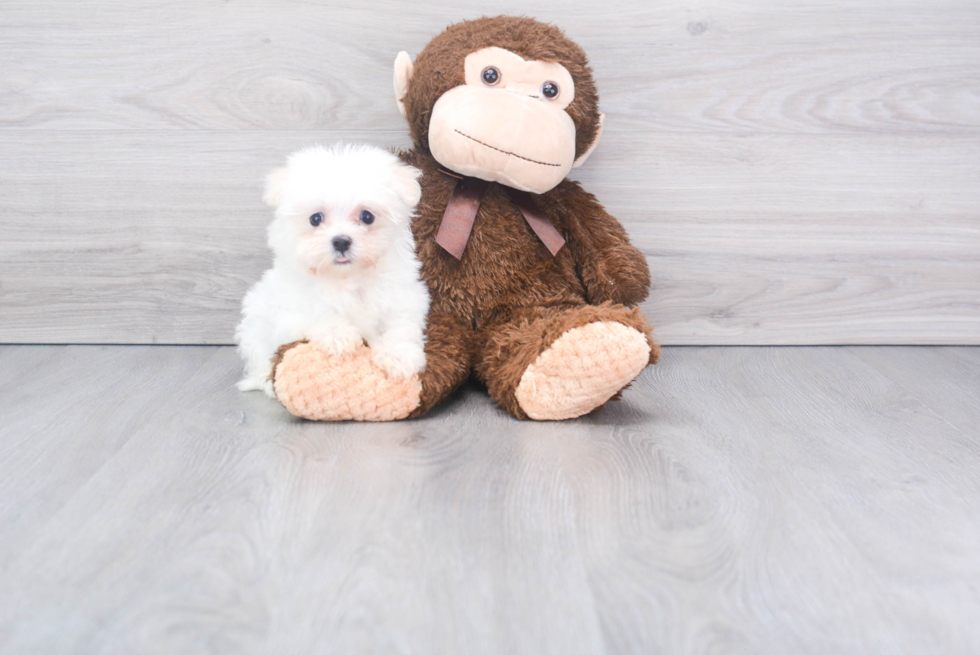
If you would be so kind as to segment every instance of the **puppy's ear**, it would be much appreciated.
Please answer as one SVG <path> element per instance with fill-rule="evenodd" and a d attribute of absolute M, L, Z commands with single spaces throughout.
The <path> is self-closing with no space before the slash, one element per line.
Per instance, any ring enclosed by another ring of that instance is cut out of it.
<path fill-rule="evenodd" d="M 400 200 L 405 204 L 413 209 L 417 206 L 421 199 L 421 189 L 418 179 L 423 175 L 422 171 L 414 167 L 403 164 L 398 164 L 395 174 L 397 190 Z"/>
<path fill-rule="evenodd" d="M 288 176 L 288 168 L 280 168 L 271 172 L 267 177 L 265 191 L 263 197 L 264 202 L 272 206 L 277 206 L 280 202 L 283 189 L 286 180 Z"/>

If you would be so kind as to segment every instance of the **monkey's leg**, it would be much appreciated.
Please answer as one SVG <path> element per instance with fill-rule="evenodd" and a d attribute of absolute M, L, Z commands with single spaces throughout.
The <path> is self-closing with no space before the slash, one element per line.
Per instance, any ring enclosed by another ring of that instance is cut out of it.
<path fill-rule="evenodd" d="M 273 373 L 273 386 L 277 398 L 290 413 L 310 420 L 342 420 L 385 421 L 420 416 L 444 399 L 469 376 L 472 331 L 450 316 L 443 314 L 431 314 L 428 319 L 426 347 L 426 367 L 420 376 L 400 380 L 388 377 L 372 360 L 369 348 L 362 346 L 352 353 L 336 356 L 325 353 L 306 342 L 291 343 L 280 349 Z"/>
<path fill-rule="evenodd" d="M 476 336 L 470 325 L 451 315 L 437 312 L 430 312 L 427 321 L 425 350 L 426 358 L 426 365 L 421 375 L 421 396 L 418 406 L 410 413 L 410 419 L 421 416 L 446 399 L 469 378 L 472 366 L 474 346 Z"/>
<path fill-rule="evenodd" d="M 476 373 L 487 385 L 492 398 L 515 417 L 540 420 L 558 420 L 578 417 L 599 408 L 623 389 L 649 364 L 655 363 L 659 355 L 659 346 L 652 340 L 651 329 L 639 308 L 629 309 L 617 304 L 606 303 L 597 306 L 547 307 L 519 310 L 504 323 L 489 327 L 484 334 L 485 342 L 477 356 Z"/>

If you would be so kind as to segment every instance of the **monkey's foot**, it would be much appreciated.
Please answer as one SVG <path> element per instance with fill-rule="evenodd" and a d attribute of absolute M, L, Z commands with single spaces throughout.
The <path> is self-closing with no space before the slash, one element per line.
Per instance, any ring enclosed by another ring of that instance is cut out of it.
<path fill-rule="evenodd" d="M 337 421 L 344 420 L 369 421 L 387 421 L 405 418 L 420 405 L 421 383 L 418 376 L 401 379 L 388 376 L 372 359 L 370 349 L 362 345 L 352 352 L 341 355 L 331 355 L 305 342 L 281 348 L 273 374 L 273 387 L 277 398 L 290 413 L 311 420 Z"/>
<path fill-rule="evenodd" d="M 646 337 L 642 332 L 618 322 L 604 321 L 590 323 L 567 331 L 538 356 L 526 369 L 514 394 L 521 407 L 530 418 L 538 420 L 561 420 L 581 416 L 602 405 L 633 380 L 650 361 L 651 347 Z"/>

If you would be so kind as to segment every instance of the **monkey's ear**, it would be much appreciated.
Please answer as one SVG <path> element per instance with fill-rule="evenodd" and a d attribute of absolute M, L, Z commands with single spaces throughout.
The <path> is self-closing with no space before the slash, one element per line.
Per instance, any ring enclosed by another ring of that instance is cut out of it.
<path fill-rule="evenodd" d="M 407 94 L 409 85 L 413 72 L 413 65 L 409 54 L 402 50 L 396 57 L 394 65 L 394 90 L 399 109 L 404 117 L 407 113 L 404 104 L 404 99 Z"/>
<path fill-rule="evenodd" d="M 280 203 L 283 187 L 288 175 L 288 168 L 280 168 L 271 172 L 266 179 L 266 185 L 263 197 L 264 202 L 272 206 L 276 206 Z"/>
<path fill-rule="evenodd" d="M 584 153 L 573 162 L 572 167 L 576 168 L 582 165 L 592 153 L 597 145 L 601 136 L 604 122 L 604 114 L 600 113 L 598 123 L 596 134 L 591 144 L 585 153 Z"/>

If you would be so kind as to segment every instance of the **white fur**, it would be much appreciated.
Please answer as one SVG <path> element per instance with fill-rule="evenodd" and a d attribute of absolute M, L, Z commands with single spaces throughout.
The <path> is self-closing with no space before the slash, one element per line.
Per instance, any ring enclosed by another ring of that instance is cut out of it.
<path fill-rule="evenodd" d="M 420 278 L 410 221 L 421 195 L 418 170 L 401 162 L 395 155 L 373 146 L 345 146 L 326 148 L 316 146 L 292 154 L 286 167 L 269 174 L 264 200 L 276 207 L 275 217 L 268 229 L 268 243 L 274 254 L 274 264 L 243 298 L 242 319 L 236 330 L 236 343 L 245 362 L 245 377 L 237 386 L 242 390 L 262 390 L 272 397 L 272 358 L 280 345 L 304 339 L 332 354 L 349 352 L 366 340 L 375 362 L 391 376 L 408 377 L 424 369 L 424 327 L 429 304 L 428 290 Z M 353 241 L 346 257 L 337 253 L 332 244 L 334 236 L 348 235 Z M 376 218 L 369 226 L 360 221 L 361 210 L 369 210 Z M 323 213 L 323 221 L 317 228 L 310 224 L 310 215 Z"/>

